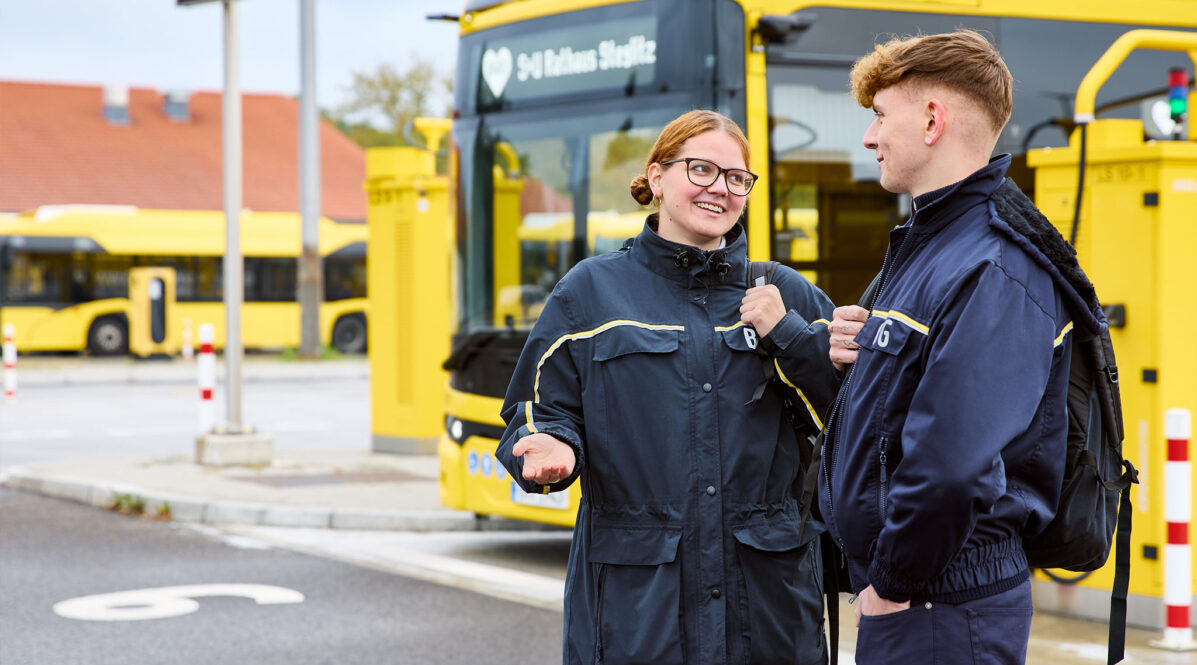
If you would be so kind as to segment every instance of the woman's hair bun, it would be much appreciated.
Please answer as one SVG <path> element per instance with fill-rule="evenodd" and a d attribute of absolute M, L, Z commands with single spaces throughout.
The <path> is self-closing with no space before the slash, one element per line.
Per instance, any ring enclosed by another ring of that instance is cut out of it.
<path fill-rule="evenodd" d="M 631 182 L 629 188 L 632 196 L 641 206 L 646 206 L 652 203 L 654 196 L 649 184 L 646 176 L 642 174 L 635 177 Z"/>

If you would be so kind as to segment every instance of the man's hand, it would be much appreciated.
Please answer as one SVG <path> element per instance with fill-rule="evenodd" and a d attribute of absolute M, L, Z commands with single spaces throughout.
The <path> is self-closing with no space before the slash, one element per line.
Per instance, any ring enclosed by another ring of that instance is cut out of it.
<path fill-rule="evenodd" d="M 910 601 L 900 603 L 894 602 L 881 598 L 870 584 L 858 595 L 855 607 L 856 624 L 859 628 L 861 615 L 874 616 L 889 614 L 910 608 Z"/>
<path fill-rule="evenodd" d="M 855 362 L 860 346 L 855 340 L 856 335 L 860 331 L 868 317 L 868 311 L 862 307 L 851 305 L 836 308 L 833 313 L 833 320 L 828 326 L 830 337 L 830 347 L 829 356 L 837 370 L 842 371 L 849 365 Z"/>
<path fill-rule="evenodd" d="M 749 288 L 744 296 L 740 310 L 742 322 L 752 326 L 760 337 L 767 336 L 770 332 L 785 315 L 787 311 L 777 287 L 771 284 Z"/>
<path fill-rule="evenodd" d="M 524 457 L 522 477 L 542 485 L 551 485 L 567 478 L 572 474 L 576 463 L 576 457 L 572 447 L 549 434 L 535 433 L 522 438 L 513 446 L 512 453 L 515 457 Z"/>

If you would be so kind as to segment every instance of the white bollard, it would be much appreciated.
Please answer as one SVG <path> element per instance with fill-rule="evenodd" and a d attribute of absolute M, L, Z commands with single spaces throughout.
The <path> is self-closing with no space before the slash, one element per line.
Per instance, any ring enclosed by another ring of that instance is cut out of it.
<path fill-rule="evenodd" d="M 213 399 L 213 393 L 216 380 L 215 373 L 216 361 L 213 348 L 214 334 L 214 327 L 210 324 L 204 323 L 199 326 L 199 337 L 200 347 L 197 365 L 198 384 L 201 398 L 198 421 L 200 434 L 205 434 L 214 430 L 216 417 L 215 405 Z"/>
<path fill-rule="evenodd" d="M 1150 641 L 1151 646 L 1174 651 L 1186 651 L 1197 650 L 1190 621 L 1192 600 L 1191 549 L 1189 541 L 1189 530 L 1192 508 L 1190 448 L 1191 434 L 1191 413 L 1189 409 L 1168 409 L 1165 414 L 1165 434 L 1168 446 L 1165 467 L 1165 519 L 1167 527 L 1167 541 L 1164 554 L 1164 599 L 1166 618 L 1163 639 Z"/>
<path fill-rule="evenodd" d="M 192 334 L 192 323 L 190 318 L 184 318 L 182 324 L 182 341 L 181 352 L 182 358 L 186 361 L 192 361 L 194 354 Z"/>
<path fill-rule="evenodd" d="M 2 335 L 3 339 L 2 354 L 3 358 L 4 376 L 3 384 L 7 400 L 14 400 L 16 396 L 17 382 L 16 364 L 17 358 L 17 352 L 15 342 L 15 326 L 10 323 L 3 325 Z"/>

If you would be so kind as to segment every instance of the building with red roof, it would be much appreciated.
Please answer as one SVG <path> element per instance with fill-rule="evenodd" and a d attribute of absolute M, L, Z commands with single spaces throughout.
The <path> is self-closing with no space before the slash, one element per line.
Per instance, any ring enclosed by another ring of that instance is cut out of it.
<path fill-rule="evenodd" d="M 149 89 L 0 81 L 0 212 L 17 212 L 45 205 L 80 204 L 132 205 L 146 209 L 223 210 L 222 131 L 221 93 L 167 94 Z M 243 129 L 243 208 L 266 212 L 298 212 L 299 101 L 282 95 L 245 93 L 242 97 Z M 364 150 L 329 123 L 320 122 L 322 215 L 338 221 L 365 221 L 366 214 Z"/>

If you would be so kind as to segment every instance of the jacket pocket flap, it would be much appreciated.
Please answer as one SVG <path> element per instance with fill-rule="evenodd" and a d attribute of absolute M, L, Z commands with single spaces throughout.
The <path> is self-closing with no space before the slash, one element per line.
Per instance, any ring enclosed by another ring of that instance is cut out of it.
<path fill-rule="evenodd" d="M 871 315 L 855 338 L 862 348 L 868 349 L 891 355 L 897 355 L 912 337 L 926 333 L 926 326 L 904 315 L 892 312 L 887 316 Z"/>
<path fill-rule="evenodd" d="M 603 331 L 594 337 L 593 360 L 599 362 L 634 353 L 668 353 L 678 350 L 678 331 L 673 329 L 647 328 L 631 325 L 622 325 Z"/>
<path fill-rule="evenodd" d="M 669 563 L 676 559 L 681 535 L 681 531 L 676 529 L 664 529 L 657 526 L 645 527 L 601 526 L 595 525 L 591 530 L 591 541 L 588 554 L 588 561 L 592 563 L 651 566 Z"/>
<path fill-rule="evenodd" d="M 745 352 L 754 352 L 759 343 L 759 338 L 755 330 L 751 327 L 747 325 L 741 325 L 728 330 L 721 331 L 724 340 L 727 346 L 733 350 Z"/>
<path fill-rule="evenodd" d="M 764 551 L 779 552 L 796 549 L 804 543 L 799 540 L 799 520 L 796 516 L 783 514 L 766 520 L 758 520 L 733 528 L 733 536 L 743 545 Z M 804 530 L 802 541 L 809 541 L 821 531 L 810 527 L 817 523 L 808 519 L 808 528 Z"/>

